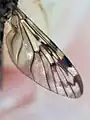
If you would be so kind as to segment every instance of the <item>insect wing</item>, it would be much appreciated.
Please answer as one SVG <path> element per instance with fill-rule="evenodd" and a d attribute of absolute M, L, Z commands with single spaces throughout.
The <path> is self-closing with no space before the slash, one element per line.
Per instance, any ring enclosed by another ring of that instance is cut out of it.
<path fill-rule="evenodd" d="M 10 55 L 12 60 L 19 69 L 27 76 L 32 79 L 41 86 L 49 90 L 58 94 L 72 98 L 76 98 L 80 97 L 83 93 L 83 86 L 81 78 L 79 74 L 76 69 L 69 60 L 64 54 L 51 40 L 47 35 L 32 22 L 32 20 L 27 17 L 22 11 L 18 11 L 16 16 L 12 16 L 11 21 L 10 19 L 11 25 L 11 30 L 7 36 L 7 43 L 8 51 Z"/>

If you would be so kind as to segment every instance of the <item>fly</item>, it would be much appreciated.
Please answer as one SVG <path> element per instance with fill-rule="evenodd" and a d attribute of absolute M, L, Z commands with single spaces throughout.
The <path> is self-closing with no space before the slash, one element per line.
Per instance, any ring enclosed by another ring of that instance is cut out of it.
<path fill-rule="evenodd" d="M 3 52 L 2 54 L 3 48 L 3 41 L 4 27 L 6 22 L 8 22 L 10 26 L 11 29 L 6 38 L 6 42 L 8 50 L 9 56 L 10 54 L 11 59 L 16 66 L 21 72 L 41 86 L 59 95 L 65 96 L 71 98 L 76 98 L 80 97 L 83 93 L 83 85 L 82 80 L 78 72 L 74 66 L 61 50 L 55 44 L 36 24 L 21 10 L 19 9 L 18 4 L 18 0 L 0 0 L 0 65 L 1 69 L 0 74 L 0 84 L 2 83 L 3 77 Z"/>

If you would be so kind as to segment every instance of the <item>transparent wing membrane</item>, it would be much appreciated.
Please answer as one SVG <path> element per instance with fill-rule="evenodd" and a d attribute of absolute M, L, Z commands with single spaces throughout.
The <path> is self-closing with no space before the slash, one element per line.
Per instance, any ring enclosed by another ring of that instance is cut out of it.
<path fill-rule="evenodd" d="M 41 86 L 49 90 L 58 94 L 72 98 L 76 98 L 80 97 L 83 93 L 83 86 L 81 78 L 79 74 L 75 68 L 69 60 L 64 54 L 51 40 L 44 32 L 33 23 L 31 19 L 30 19 L 19 9 L 18 9 L 15 16 L 12 16 L 10 20 L 11 30 L 7 36 L 7 43 L 8 51 L 10 55 L 12 60 L 19 69 L 27 76 L 33 80 Z"/>

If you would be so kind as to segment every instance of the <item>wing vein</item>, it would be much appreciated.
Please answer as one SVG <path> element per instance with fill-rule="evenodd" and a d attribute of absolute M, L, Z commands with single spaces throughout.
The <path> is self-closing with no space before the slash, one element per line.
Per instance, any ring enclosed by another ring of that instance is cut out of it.
<path fill-rule="evenodd" d="M 62 73 L 67 83 L 70 87 L 75 97 L 76 97 L 76 95 L 73 89 L 67 79 L 65 75 L 64 74 L 64 73 L 60 67 L 59 68 L 59 69 Z"/>
<path fill-rule="evenodd" d="M 50 87 L 47 75 L 45 66 L 40 53 L 39 51 L 39 55 L 41 59 L 42 63 L 44 69 L 47 82 L 48 86 L 51 92 L 51 87 Z M 44 54 L 43 53 L 43 55 L 44 55 Z"/>
<path fill-rule="evenodd" d="M 21 33 L 22 38 L 21 45 L 18 52 L 17 59 L 17 65 L 19 61 L 19 58 L 23 45 L 24 38 L 22 33 L 22 29 L 19 21 L 20 34 Z"/>
<path fill-rule="evenodd" d="M 67 92 L 66 91 L 62 81 L 58 73 L 57 68 L 56 70 L 57 74 L 60 81 L 64 90 L 65 94 L 68 96 Z M 52 56 L 52 58 L 53 60 L 56 65 L 55 59 L 54 61 L 53 57 Z M 46 49 L 45 50 L 48 52 Z M 45 57 L 47 58 L 46 55 Z"/>

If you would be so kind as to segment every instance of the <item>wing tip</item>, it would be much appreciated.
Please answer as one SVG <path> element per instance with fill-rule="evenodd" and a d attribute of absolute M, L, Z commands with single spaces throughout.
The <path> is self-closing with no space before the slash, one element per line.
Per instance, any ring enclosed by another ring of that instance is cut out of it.
<path fill-rule="evenodd" d="M 74 93 L 76 94 L 68 96 L 68 98 L 76 99 L 81 97 L 83 94 L 84 89 L 82 79 L 80 75 L 78 74 L 74 76 L 74 80 L 75 86 L 77 82 L 79 89 L 80 90 L 76 90 L 78 91 Z"/>
<path fill-rule="evenodd" d="M 84 90 L 82 89 L 84 89 L 82 79 L 80 75 L 78 74 L 74 76 L 74 82 L 78 84 L 80 91 L 81 95 L 82 95 Z"/>

